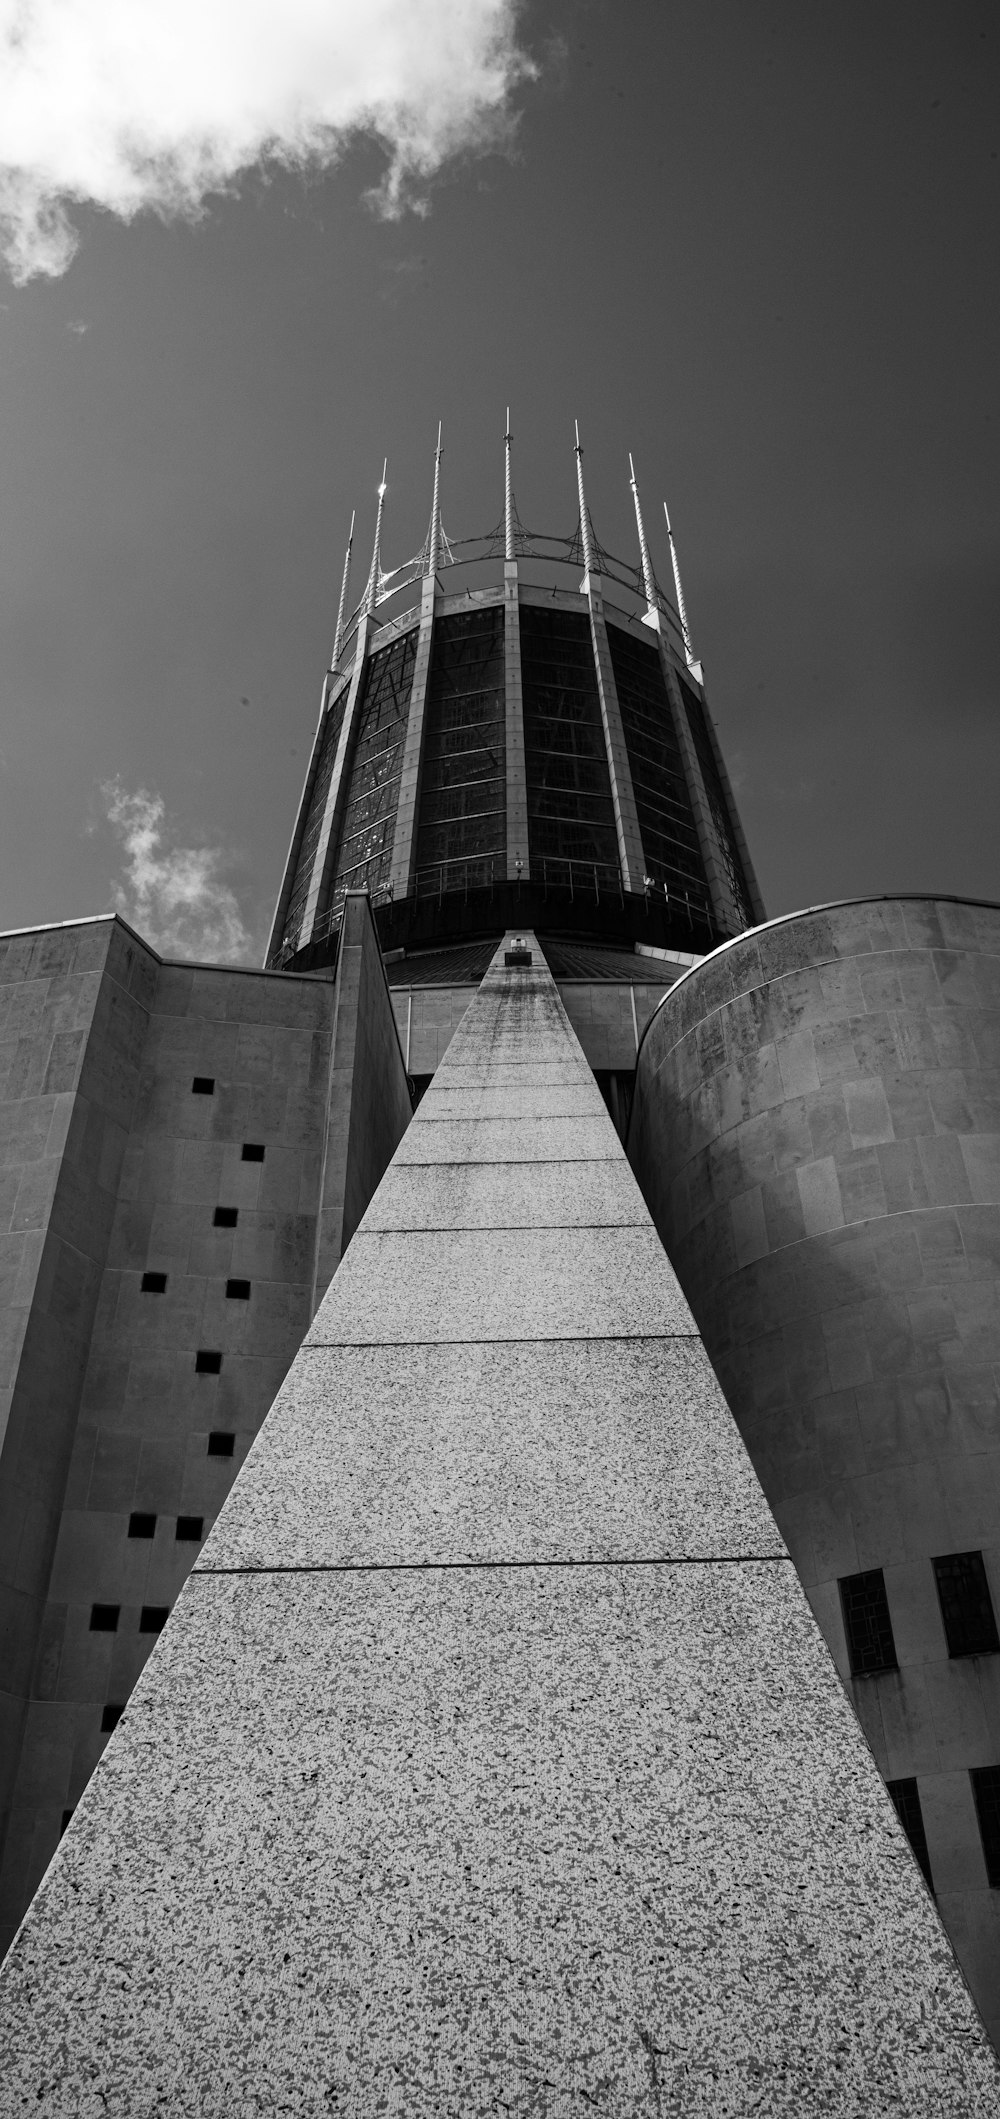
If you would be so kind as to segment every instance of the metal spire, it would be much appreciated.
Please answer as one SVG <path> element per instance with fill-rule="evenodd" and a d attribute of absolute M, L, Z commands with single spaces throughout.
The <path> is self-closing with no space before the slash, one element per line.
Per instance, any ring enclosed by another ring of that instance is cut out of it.
<path fill-rule="evenodd" d="M 512 561 L 515 557 L 515 517 L 512 478 L 512 436 L 510 430 L 510 409 L 508 405 L 506 418 L 505 441 L 505 494 L 504 515 L 505 537 L 505 561 Z"/>
<path fill-rule="evenodd" d="M 640 548 L 643 579 L 647 605 L 650 612 L 655 613 L 659 610 L 659 598 L 645 531 L 631 451 L 629 455 L 631 489 L 633 498 Z"/>
<path fill-rule="evenodd" d="M 664 500 L 664 510 L 678 609 L 687 665 L 699 682 L 703 681 L 703 672 L 701 663 L 694 657 L 681 580 L 678 558 L 667 505 Z"/>
<path fill-rule="evenodd" d="M 427 575 L 433 578 L 437 573 L 439 562 L 441 529 L 440 522 L 440 476 L 442 423 L 439 422 L 435 460 L 431 520 L 428 543 Z"/>
<path fill-rule="evenodd" d="M 368 615 L 374 615 L 377 606 L 380 568 L 380 544 L 384 499 L 387 488 L 386 484 L 387 458 L 384 462 L 382 480 L 378 488 L 378 504 L 372 558 L 365 599 L 365 608 Z"/>
<path fill-rule="evenodd" d="M 585 578 L 597 572 L 592 528 L 586 503 L 582 462 L 583 451 L 580 443 L 578 422 L 575 420 L 575 452 L 577 468 L 577 479 L 580 514 L 581 536 L 583 547 Z"/>
<path fill-rule="evenodd" d="M 356 513 L 352 511 L 351 524 L 345 554 L 342 580 L 333 647 L 329 667 L 331 672 L 335 671 L 343 642 L 345 617 Z"/>

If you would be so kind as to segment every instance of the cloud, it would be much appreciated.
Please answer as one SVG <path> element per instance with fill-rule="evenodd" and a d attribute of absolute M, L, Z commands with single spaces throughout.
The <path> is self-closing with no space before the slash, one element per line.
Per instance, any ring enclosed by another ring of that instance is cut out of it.
<path fill-rule="evenodd" d="M 125 853 L 125 880 L 113 886 L 113 907 L 160 951 L 205 961 L 240 962 L 252 954 L 252 942 L 233 889 L 222 879 L 226 858 L 222 848 L 188 848 L 171 845 L 165 834 L 166 810 L 163 798 L 142 788 L 129 793 L 117 779 L 101 786 L 107 817 L 121 842 Z"/>
<path fill-rule="evenodd" d="M 512 90 L 536 71 L 515 41 L 519 0 L 231 0 L 0 0 L 0 253 L 16 283 L 65 272 L 80 240 L 66 210 L 74 204 L 99 206 L 128 221 L 145 209 L 169 218 L 197 219 L 208 196 L 230 190 L 253 166 L 319 170 L 333 165 L 355 139 L 376 140 L 389 163 L 371 203 L 388 217 L 422 201 L 431 178 L 452 158 L 502 145 L 510 135 Z"/>

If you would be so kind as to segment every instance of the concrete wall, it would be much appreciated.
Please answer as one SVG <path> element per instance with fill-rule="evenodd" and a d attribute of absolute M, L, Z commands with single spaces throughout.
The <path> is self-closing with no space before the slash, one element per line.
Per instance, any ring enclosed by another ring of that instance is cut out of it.
<path fill-rule="evenodd" d="M 7 1101 L 0 1105 L 0 1194 L 10 1226 L 0 1245 L 10 1412 L 0 1462 L 3 1726 L 0 1747 L 7 1803 L 0 1825 L 0 1946 L 8 1939 L 107 1740 L 104 1710 L 125 1704 L 157 1635 L 142 1629 L 143 1607 L 169 1611 L 199 1549 L 199 1538 L 178 1536 L 179 1517 L 210 1528 L 287 1369 L 339 1257 L 410 1118 L 408 1091 L 369 907 L 364 899 L 350 909 L 350 941 L 335 979 L 164 963 L 115 919 L 4 942 Z M 91 1630 L 94 1603 L 118 1607 L 115 1631 Z M 129 1536 L 134 1512 L 156 1517 L 153 1537 Z M 218 1374 L 196 1371 L 199 1349 L 222 1356 Z M 212 1432 L 232 1436 L 232 1456 L 208 1453 Z M 142 1292 L 146 1272 L 167 1274 L 165 1293 Z M 215 1227 L 215 1208 L 236 1210 L 236 1226 Z M 228 1280 L 250 1282 L 249 1300 L 226 1294 Z M 211 1095 L 193 1092 L 195 1076 L 215 1083 Z M 244 1160 L 244 1143 L 263 1149 L 263 1160 Z"/>
<path fill-rule="evenodd" d="M 845 905 L 775 923 L 721 950 L 681 981 L 656 1016 L 640 1052 L 629 1154 L 764 1486 L 885 1777 L 917 1780 L 938 1904 L 994 2036 L 1000 2037 L 1000 1893 L 988 1884 L 968 1769 L 1000 1764 L 1000 1654 L 949 1658 L 931 1561 L 937 1555 L 982 1550 L 998 1614 L 1000 1592 L 1000 908 L 925 899 Z M 851 1679 L 838 1584 L 847 1575 L 882 1568 L 900 1669 Z"/>

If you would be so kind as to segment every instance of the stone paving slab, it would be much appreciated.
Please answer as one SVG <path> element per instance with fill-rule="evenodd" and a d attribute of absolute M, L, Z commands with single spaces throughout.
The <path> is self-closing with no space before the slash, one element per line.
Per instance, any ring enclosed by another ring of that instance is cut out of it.
<path fill-rule="evenodd" d="M 411 1124 L 398 1149 L 394 1164 L 426 1162 L 496 1162 L 625 1160 L 623 1147 L 605 1110 L 592 1117 L 535 1117 L 525 1114 L 516 1118 L 446 1120 L 429 1129 Z"/>
<path fill-rule="evenodd" d="M 519 1120 L 527 1115 L 526 1106 L 530 1107 L 531 1122 L 548 1117 L 587 1117 L 608 1118 L 607 1107 L 592 1074 L 589 1081 L 578 1080 L 555 1085 L 536 1084 L 527 1089 L 520 1084 L 500 1085 L 493 1081 L 481 1087 L 467 1087 L 432 1084 L 423 1097 L 412 1121 L 413 1125 L 468 1119 Z"/>
<path fill-rule="evenodd" d="M 425 1229 L 582 1227 L 610 1224 L 648 1226 L 647 1210 L 627 1162 L 610 1159 L 589 1164 L 581 1161 L 499 1162 L 405 1166 L 397 1161 L 385 1175 L 360 1225 L 360 1231 Z"/>
<path fill-rule="evenodd" d="M 357 1232 L 303 1344 L 419 1342 L 627 1337 L 695 1336 L 694 1320 L 651 1224 L 647 1227 L 568 1229 Z"/>
<path fill-rule="evenodd" d="M 196 1563 L 205 1569 L 286 1565 L 413 1565 L 425 1562 L 634 1559 L 784 1554 L 785 1550 L 704 1352 L 695 1341 L 312 1348 L 302 1354 L 280 1393 L 229 1504 Z"/>
<path fill-rule="evenodd" d="M 787 1561 L 708 1566 L 457 1569 L 192 1579 L 91 1784 L 6 1967 L 0 2112 L 218 2119 L 298 2118 L 493 2119 L 498 2112 L 610 2119 L 803 2119 L 997 2119 L 997 2070 L 950 1949 Z"/>

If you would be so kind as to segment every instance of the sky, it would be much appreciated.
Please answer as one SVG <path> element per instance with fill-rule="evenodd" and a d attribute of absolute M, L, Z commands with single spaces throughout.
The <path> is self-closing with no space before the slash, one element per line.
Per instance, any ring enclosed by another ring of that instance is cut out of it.
<path fill-rule="evenodd" d="M 606 548 L 637 559 L 627 464 L 632 450 L 660 579 L 669 576 L 661 504 L 669 500 L 694 638 L 769 914 L 869 892 L 928 891 L 999 899 L 1000 693 L 1000 23 L 988 5 L 920 0 L 545 0 L 366 0 L 0 0 L 0 194 L 8 259 L 0 303 L 0 928 L 121 910 L 168 952 L 253 962 L 262 955 L 311 744 L 353 508 L 361 591 L 384 456 L 388 461 L 383 563 L 409 558 L 426 531 L 437 420 L 443 421 L 442 520 L 452 538 L 491 530 L 501 513 L 505 407 L 510 403 L 518 510 L 530 528 L 570 535 L 576 523 L 572 422 L 580 419 L 591 513 Z"/>

